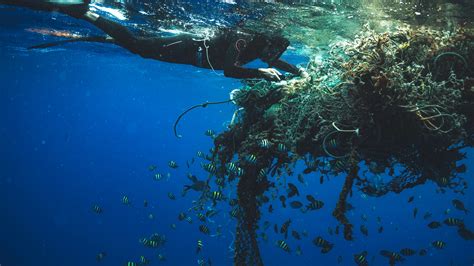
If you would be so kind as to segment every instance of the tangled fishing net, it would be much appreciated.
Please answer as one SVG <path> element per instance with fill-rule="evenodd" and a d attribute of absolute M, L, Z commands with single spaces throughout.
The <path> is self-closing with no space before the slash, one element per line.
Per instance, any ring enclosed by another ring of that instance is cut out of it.
<path fill-rule="evenodd" d="M 430 181 L 436 184 L 441 192 L 449 189 L 462 194 L 468 184 L 459 174 L 465 172 L 466 167 L 458 162 L 464 158 L 463 148 L 473 146 L 474 119 L 474 82 L 472 70 L 474 65 L 474 34 L 470 30 L 460 29 L 455 32 L 445 32 L 423 28 L 415 29 L 405 27 L 389 33 L 380 34 L 367 29 L 350 42 L 339 42 L 331 45 L 328 52 L 311 60 L 307 69 L 309 77 L 278 84 L 264 81 L 249 85 L 242 89 L 237 99 L 237 105 L 243 108 L 239 113 L 240 119 L 215 139 L 214 160 L 217 180 L 238 180 L 237 192 L 240 211 L 236 233 L 234 261 L 235 265 L 263 265 L 259 252 L 256 235 L 264 193 L 276 184 L 271 180 L 276 174 L 292 176 L 295 163 L 301 159 L 306 164 L 305 174 L 316 172 L 332 176 L 343 174 L 346 178 L 332 215 L 344 226 L 344 238 L 351 241 L 353 227 L 346 215 L 346 200 L 355 188 L 370 196 L 379 197 L 391 192 L 398 193 Z M 233 162 L 239 169 L 239 173 L 229 173 L 227 166 Z M 384 174 L 387 178 L 382 180 L 374 177 Z M 247 158 L 253 156 L 257 158 L 256 162 Z"/>

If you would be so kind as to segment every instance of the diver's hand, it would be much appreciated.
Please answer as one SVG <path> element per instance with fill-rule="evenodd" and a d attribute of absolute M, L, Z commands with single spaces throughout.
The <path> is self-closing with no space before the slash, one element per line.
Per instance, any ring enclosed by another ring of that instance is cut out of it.
<path fill-rule="evenodd" d="M 273 68 L 259 68 L 258 71 L 267 79 L 274 81 L 279 81 L 281 80 L 280 76 L 282 75 L 279 71 Z"/>

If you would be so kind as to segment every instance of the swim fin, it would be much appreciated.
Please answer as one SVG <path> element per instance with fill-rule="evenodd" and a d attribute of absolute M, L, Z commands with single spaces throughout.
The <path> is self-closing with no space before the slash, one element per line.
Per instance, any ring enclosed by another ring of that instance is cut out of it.
<path fill-rule="evenodd" d="M 33 49 L 42 49 L 56 46 L 68 43 L 77 42 L 91 42 L 110 43 L 114 43 L 114 39 L 111 38 L 107 36 L 90 36 L 86 37 L 82 37 L 71 39 L 64 40 L 53 42 L 36 45 L 27 48 L 30 50 Z"/>
<path fill-rule="evenodd" d="M 89 10 L 90 0 L 0 0 L 0 4 L 12 5 L 15 6 L 24 7 L 36 10 L 47 11 L 56 11 L 64 13 L 73 17 L 79 18 L 85 13 Z"/>

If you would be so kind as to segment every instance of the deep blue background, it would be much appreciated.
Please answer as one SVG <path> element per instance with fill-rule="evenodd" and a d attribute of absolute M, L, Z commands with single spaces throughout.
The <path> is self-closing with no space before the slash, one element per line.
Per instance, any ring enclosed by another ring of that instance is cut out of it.
<path fill-rule="evenodd" d="M 82 22 L 57 15 L 2 7 L 0 12 L 0 262 L 2 266 L 21 265 L 96 265 L 95 256 L 100 250 L 108 253 L 102 265 L 121 265 L 129 260 L 137 261 L 140 255 L 148 256 L 157 266 L 156 251 L 144 248 L 137 240 L 156 232 L 167 235 L 168 242 L 160 252 L 166 256 L 168 265 L 195 265 L 198 257 L 195 253 L 197 239 L 203 239 L 205 244 L 201 257 L 211 257 L 213 265 L 229 265 L 233 262 L 229 250 L 235 223 L 224 210 L 210 227 L 214 231 L 217 224 L 224 226 L 223 236 L 214 238 L 199 234 L 196 216 L 192 225 L 177 220 L 178 213 L 190 207 L 197 194 L 191 191 L 185 199 L 179 196 L 183 184 L 188 183 L 186 174 L 189 170 L 203 179 L 204 175 L 197 162 L 188 170 L 184 165 L 198 150 L 207 151 L 213 143 L 204 134 L 205 129 L 224 130 L 223 124 L 229 121 L 235 108 L 230 104 L 195 110 L 185 117 L 179 127 L 183 139 L 175 139 L 172 129 L 175 118 L 188 107 L 201 102 L 227 99 L 231 90 L 241 86 L 239 81 L 218 76 L 207 70 L 143 59 L 116 46 L 93 44 L 72 44 L 45 51 L 29 51 L 24 48 L 44 41 L 41 35 L 24 31 L 30 27 L 69 27 L 94 31 L 92 27 Z M 374 265 L 385 265 L 387 260 L 378 255 L 379 249 L 428 248 L 428 256 L 408 258 L 404 265 L 470 265 L 474 262 L 474 243 L 460 239 L 454 228 L 429 229 L 422 217 L 427 210 L 433 213 L 433 220 L 443 220 L 447 217 L 463 218 L 470 229 L 474 227 L 473 215 L 466 216 L 451 206 L 451 199 L 459 198 L 470 208 L 474 208 L 473 189 L 469 188 L 466 195 L 437 194 L 433 184 L 377 199 L 365 199 L 357 191 L 350 202 L 357 208 L 348 215 L 356 226 L 355 242 L 346 242 L 339 236 L 330 236 L 326 229 L 337 224 L 331 214 L 343 181 L 343 177 L 336 177 L 320 186 L 318 175 L 305 176 L 309 186 L 305 187 L 293 178 L 286 180 L 298 184 L 303 196 L 310 192 L 327 203 L 322 210 L 304 215 L 289 208 L 282 210 L 278 200 L 272 203 L 277 210 L 261 220 L 280 224 L 291 216 L 293 229 L 309 231 L 309 237 L 298 242 L 289 237 L 290 248 L 302 245 L 303 256 L 288 255 L 273 245 L 281 236 L 272 233 L 272 226 L 267 231 L 269 242 L 260 244 L 265 265 L 334 265 L 339 255 L 343 256 L 343 265 L 353 265 L 352 253 L 368 250 L 370 263 L 375 254 Z M 318 234 L 335 243 L 335 248 L 324 256 L 310 241 Z M 154 163 L 162 174 L 171 173 L 169 181 L 154 181 L 147 167 Z M 369 237 L 363 236 L 358 230 L 362 213 L 368 216 Z M 439 251 L 428 246 L 433 240 L 444 240 L 448 247 Z M 472 152 L 468 159 L 467 180 L 472 181 Z M 304 63 L 304 58 L 289 54 L 285 58 L 294 63 Z M 376 233 L 376 216 L 382 217 L 383 234 Z M 90 208 L 97 203 L 105 210 L 101 215 L 94 214 Z M 176 171 L 166 167 L 169 160 L 176 160 L 180 166 Z M 121 205 L 121 197 L 128 194 L 132 206 Z M 171 202 L 166 195 L 171 190 L 179 199 Z M 411 217 L 414 206 L 420 209 L 417 218 Z M 407 204 L 407 197 L 416 196 L 414 203 Z M 177 231 L 170 230 L 170 223 L 177 223 Z M 448 208 L 452 210 L 448 217 L 442 213 Z M 142 203 L 145 198 L 150 204 L 146 209 Z M 156 219 L 147 218 L 151 212 Z"/>

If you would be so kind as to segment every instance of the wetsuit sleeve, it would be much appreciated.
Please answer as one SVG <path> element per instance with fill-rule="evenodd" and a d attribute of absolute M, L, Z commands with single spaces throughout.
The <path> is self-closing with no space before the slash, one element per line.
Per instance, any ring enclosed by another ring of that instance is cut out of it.
<path fill-rule="evenodd" d="M 287 72 L 297 75 L 299 75 L 299 69 L 295 66 L 280 59 L 278 59 L 276 60 L 270 64 L 269 65 L 270 67 L 274 67 Z"/>
<path fill-rule="evenodd" d="M 230 45 L 227 51 L 225 56 L 224 69 L 224 74 L 226 77 L 241 78 L 245 79 L 248 78 L 263 78 L 264 76 L 256 69 L 245 68 L 241 66 L 238 60 L 239 52 L 234 45 Z"/>

